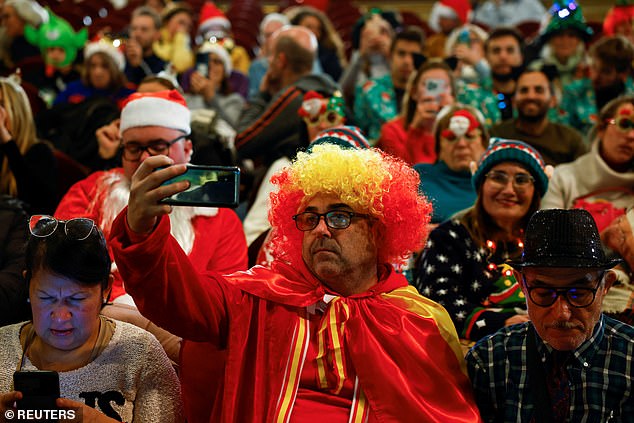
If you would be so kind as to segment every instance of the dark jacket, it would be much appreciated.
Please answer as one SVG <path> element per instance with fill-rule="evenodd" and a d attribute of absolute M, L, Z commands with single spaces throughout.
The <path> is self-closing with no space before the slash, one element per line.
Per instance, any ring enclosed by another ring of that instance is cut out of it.
<path fill-rule="evenodd" d="M 0 326 L 19 322 L 30 319 L 30 308 L 27 302 L 28 294 L 27 285 L 22 276 L 22 272 L 25 267 L 25 249 L 28 233 L 28 218 L 21 201 L 3 194 L 0 198 Z"/>
<path fill-rule="evenodd" d="M 316 91 L 329 98 L 336 91 L 341 89 L 328 75 L 317 75 L 311 74 L 302 77 L 293 84 L 281 90 L 272 97 L 264 93 L 260 93 L 247 103 L 240 117 L 237 127 L 238 133 L 235 144 L 239 159 L 247 158 L 262 162 L 267 166 L 280 157 L 293 157 L 298 149 L 306 146 L 308 140 L 303 140 L 301 134 L 301 127 L 302 121 L 298 114 L 305 93 L 311 90 Z"/>

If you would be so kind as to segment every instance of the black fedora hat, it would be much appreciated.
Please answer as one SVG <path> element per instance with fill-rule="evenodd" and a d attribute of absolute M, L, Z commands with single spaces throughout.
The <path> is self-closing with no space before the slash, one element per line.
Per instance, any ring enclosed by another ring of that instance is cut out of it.
<path fill-rule="evenodd" d="M 623 261 L 619 259 L 606 259 L 597 227 L 591 214 L 584 209 L 573 209 L 567 210 L 557 209 L 539 210 L 534 213 L 529 222 L 525 234 L 524 249 L 521 259 L 509 262 L 511 266 L 518 268 L 531 267 L 553 267 L 576 268 L 610 269 Z"/>

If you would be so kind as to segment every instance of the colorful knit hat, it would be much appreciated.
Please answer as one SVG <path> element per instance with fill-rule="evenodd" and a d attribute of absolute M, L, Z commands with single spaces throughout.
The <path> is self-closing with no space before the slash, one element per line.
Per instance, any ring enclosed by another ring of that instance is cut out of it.
<path fill-rule="evenodd" d="M 199 25 L 197 30 L 198 34 L 204 36 L 204 38 L 208 39 L 213 36 L 217 38 L 225 38 L 231 31 L 231 24 L 223 12 L 212 2 L 205 2 L 200 11 Z"/>
<path fill-rule="evenodd" d="M 97 53 L 101 53 L 105 54 L 112 59 L 118 68 L 123 71 L 125 67 L 125 58 L 121 50 L 113 44 L 113 41 L 108 38 L 103 37 L 87 44 L 84 48 L 84 61 L 87 62 L 91 56 Z"/>
<path fill-rule="evenodd" d="M 546 26 L 542 28 L 541 35 L 541 41 L 546 42 L 554 35 L 568 29 L 575 30 L 584 41 L 589 42 L 594 33 L 593 29 L 588 26 L 582 12 L 581 6 L 574 0 L 555 0 L 549 11 L 549 16 Z"/>
<path fill-rule="evenodd" d="M 468 0 L 439 0 L 434 3 L 428 21 L 429 26 L 436 32 L 440 32 L 439 20 L 441 17 L 458 19 L 462 26 L 470 20 L 471 6 Z"/>
<path fill-rule="evenodd" d="M 345 149 L 365 149 L 370 148 L 370 144 L 363 135 L 358 127 L 354 126 L 340 126 L 338 127 L 330 128 L 323 131 L 318 134 L 316 139 L 311 143 L 306 152 L 311 152 L 314 146 L 322 144 L 333 144 Z"/>
<path fill-rule="evenodd" d="M 486 175 L 492 167 L 500 163 L 509 161 L 519 163 L 524 166 L 528 170 L 535 180 L 535 186 L 542 197 L 546 193 L 548 186 L 549 174 L 552 170 L 552 167 L 546 165 L 540 153 L 533 147 L 521 141 L 498 138 L 493 137 L 489 146 L 480 159 L 476 169 L 472 176 L 472 183 L 477 192 L 484 181 Z"/>
<path fill-rule="evenodd" d="M 88 38 L 88 32 L 85 27 L 76 33 L 68 22 L 47 9 L 49 20 L 37 28 L 31 25 L 27 24 L 24 30 L 24 35 L 28 42 L 40 48 L 46 63 L 56 68 L 61 68 L 73 63 L 77 55 L 77 51 L 85 45 Z M 59 47 L 65 51 L 65 59 L 61 62 L 51 62 L 48 58 L 46 52 L 46 48 Z"/>
<path fill-rule="evenodd" d="M 121 113 L 120 128 L 122 134 L 126 129 L 134 127 L 151 126 L 159 126 L 173 129 L 181 131 L 187 134 L 191 132 L 190 126 L 191 114 L 183 97 L 177 90 L 167 90 L 151 93 L 136 93 L 132 94 L 126 99 Z"/>

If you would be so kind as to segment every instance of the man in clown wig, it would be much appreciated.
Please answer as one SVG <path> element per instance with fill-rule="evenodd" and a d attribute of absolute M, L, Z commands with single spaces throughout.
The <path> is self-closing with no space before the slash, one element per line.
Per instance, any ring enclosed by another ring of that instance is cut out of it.
<path fill-rule="evenodd" d="M 170 233 L 169 206 L 157 203 L 160 199 L 186 189 L 187 182 L 161 186 L 164 181 L 184 172 L 185 167 L 164 156 L 147 157 L 133 177 L 129 205 L 113 223 L 111 242 L 116 259 L 129 291 L 143 314 L 164 328 L 187 339 L 215 343 L 228 351 L 221 399 L 215 401 L 211 422 L 364 422 L 480 422 L 470 387 L 456 333 L 447 312 L 439 305 L 419 295 L 389 264 L 402 259 L 425 242 L 432 207 L 418 192 L 418 174 L 400 160 L 373 149 L 346 149 L 334 144 L 315 145 L 308 153 L 299 152 L 294 162 L 271 178 L 278 187 L 271 195 L 270 219 L 273 229 L 273 262 L 270 268 L 258 266 L 226 276 L 213 273 L 198 274 Z"/>

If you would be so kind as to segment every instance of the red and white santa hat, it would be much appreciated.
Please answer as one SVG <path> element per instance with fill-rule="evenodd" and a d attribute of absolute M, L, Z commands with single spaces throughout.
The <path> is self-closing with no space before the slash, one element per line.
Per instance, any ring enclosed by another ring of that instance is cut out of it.
<path fill-rule="evenodd" d="M 191 132 L 190 126 L 191 114 L 182 95 L 176 90 L 167 90 L 151 93 L 134 93 L 127 98 L 123 106 L 120 123 L 120 132 L 122 133 L 127 129 L 135 127 L 150 126 L 159 126 L 181 131 L 187 134 Z"/>
<path fill-rule="evenodd" d="M 97 53 L 103 53 L 112 59 L 118 68 L 123 71 L 125 67 L 125 58 L 121 50 L 117 47 L 109 40 L 105 38 L 101 38 L 93 41 L 87 44 L 84 48 L 84 61 L 87 62 L 91 56 Z"/>
<path fill-rule="evenodd" d="M 434 3 L 428 21 L 430 28 L 436 32 L 440 32 L 441 30 L 438 22 L 441 17 L 456 19 L 460 21 L 462 26 L 470 20 L 471 6 L 468 0 L 439 0 Z"/>
<path fill-rule="evenodd" d="M 200 11 L 199 25 L 198 28 L 198 34 L 203 35 L 206 39 L 213 35 L 217 38 L 224 38 L 231 32 L 231 24 L 223 12 L 212 2 L 206 2 L 202 7 Z"/>

